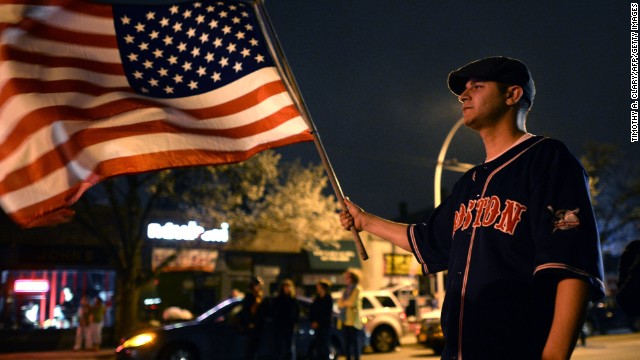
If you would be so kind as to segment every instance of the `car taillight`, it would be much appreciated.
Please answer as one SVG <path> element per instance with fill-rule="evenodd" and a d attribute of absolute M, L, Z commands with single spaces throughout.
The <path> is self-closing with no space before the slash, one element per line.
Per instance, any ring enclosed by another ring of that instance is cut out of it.
<path fill-rule="evenodd" d="M 407 319 L 406 314 L 405 312 L 400 312 L 399 314 L 399 318 L 402 320 L 406 320 Z"/>

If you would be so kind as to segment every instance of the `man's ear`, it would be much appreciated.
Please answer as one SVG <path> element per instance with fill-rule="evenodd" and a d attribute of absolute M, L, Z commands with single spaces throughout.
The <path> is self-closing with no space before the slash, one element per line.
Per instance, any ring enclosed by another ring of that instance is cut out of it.
<path fill-rule="evenodd" d="M 507 94 L 506 101 L 507 105 L 514 105 L 518 103 L 518 102 L 522 97 L 524 92 L 522 87 L 516 85 L 512 85 L 507 88 L 506 96 Z"/>

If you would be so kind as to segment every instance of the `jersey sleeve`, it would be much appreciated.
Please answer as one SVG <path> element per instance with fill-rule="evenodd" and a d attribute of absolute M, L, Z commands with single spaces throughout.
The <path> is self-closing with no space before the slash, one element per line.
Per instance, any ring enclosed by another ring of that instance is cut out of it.
<path fill-rule="evenodd" d="M 598 231 L 589 193 L 588 177 L 581 164 L 561 142 L 550 141 L 536 155 L 531 164 L 532 168 L 528 180 L 531 189 L 530 198 L 531 229 L 535 248 L 535 276 L 553 276 L 557 278 L 577 278 L 585 280 L 591 285 L 594 300 L 604 296 L 603 269 Z"/>
<path fill-rule="evenodd" d="M 447 270 L 451 244 L 451 238 L 453 231 L 453 219 L 451 214 L 455 213 L 450 208 L 452 202 L 450 196 L 438 207 L 434 211 L 426 222 L 410 225 L 407 230 L 408 240 L 412 251 L 416 259 L 421 266 L 424 275 L 431 274 L 442 271 Z"/>

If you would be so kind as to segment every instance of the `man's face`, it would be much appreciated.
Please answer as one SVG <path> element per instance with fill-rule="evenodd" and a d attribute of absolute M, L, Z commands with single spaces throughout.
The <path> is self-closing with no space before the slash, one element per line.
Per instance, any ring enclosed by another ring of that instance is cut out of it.
<path fill-rule="evenodd" d="M 466 83 L 466 88 L 459 96 L 459 101 L 461 102 L 464 121 L 465 125 L 475 130 L 480 130 L 497 122 L 502 118 L 509 108 L 506 103 L 507 95 L 498 83 L 493 81 L 484 81 L 476 79 L 471 79 Z"/>

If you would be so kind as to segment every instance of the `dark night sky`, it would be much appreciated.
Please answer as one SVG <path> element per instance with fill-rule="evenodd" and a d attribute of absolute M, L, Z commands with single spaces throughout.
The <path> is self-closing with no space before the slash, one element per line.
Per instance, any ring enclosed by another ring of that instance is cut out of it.
<path fill-rule="evenodd" d="M 576 155 L 580 155 L 586 142 L 593 141 L 619 144 L 629 160 L 636 160 L 640 143 L 630 143 L 630 4 L 625 1 L 528 1 L 334 0 L 266 0 L 266 7 L 292 70 L 345 194 L 369 211 L 385 217 L 398 217 L 398 202 L 407 202 L 410 213 L 433 205 L 433 181 L 436 158 L 447 133 L 461 114 L 457 99 L 446 88 L 447 73 L 469 61 L 488 56 L 501 55 L 522 59 L 529 66 L 537 87 L 537 95 L 527 123 L 529 132 L 562 139 Z M 456 135 L 447 156 L 468 163 L 483 162 L 484 151 L 479 137 L 472 130 L 462 129 Z M 299 157 L 306 161 L 320 162 L 312 142 L 281 148 L 286 159 Z M 445 171 L 443 187 L 449 188 L 460 174 Z"/>

